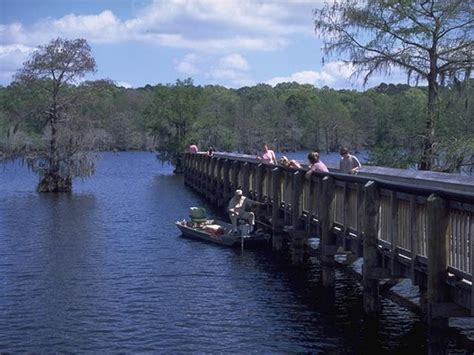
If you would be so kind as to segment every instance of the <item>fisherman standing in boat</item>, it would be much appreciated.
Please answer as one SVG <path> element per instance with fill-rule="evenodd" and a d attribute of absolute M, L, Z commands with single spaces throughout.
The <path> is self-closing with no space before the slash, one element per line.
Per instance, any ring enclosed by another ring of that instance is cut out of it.
<path fill-rule="evenodd" d="M 233 226 L 233 232 L 238 232 L 238 219 L 243 219 L 248 221 L 252 229 L 255 224 L 255 213 L 247 211 L 254 204 L 261 204 L 258 202 L 250 199 L 244 196 L 241 189 L 237 189 L 234 195 L 229 202 L 228 209 L 230 219 Z"/>

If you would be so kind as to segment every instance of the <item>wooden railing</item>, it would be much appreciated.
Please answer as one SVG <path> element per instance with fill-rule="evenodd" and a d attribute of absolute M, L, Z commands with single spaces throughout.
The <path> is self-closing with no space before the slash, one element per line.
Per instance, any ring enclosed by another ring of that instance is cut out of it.
<path fill-rule="evenodd" d="M 272 230 L 274 235 L 281 235 L 283 226 L 291 226 L 294 235 L 304 233 L 308 237 L 319 237 L 321 241 L 321 253 L 326 265 L 331 264 L 337 251 L 350 252 L 354 255 L 364 257 L 364 269 L 368 299 L 375 293 L 373 279 L 409 277 L 419 287 L 422 294 L 429 293 L 428 309 L 432 319 L 442 319 L 457 312 L 446 303 L 453 303 L 473 312 L 474 306 L 473 278 L 474 250 L 474 202 L 473 185 L 457 183 L 456 188 L 449 188 L 449 181 L 432 183 L 418 178 L 411 183 L 406 177 L 401 183 L 379 173 L 374 177 L 369 174 L 349 175 L 332 171 L 328 174 L 313 173 L 310 179 L 304 179 L 305 169 L 286 169 L 279 166 L 263 164 L 252 158 L 235 155 L 217 154 L 211 158 L 201 154 L 185 154 L 185 183 L 219 206 L 224 208 L 238 186 L 245 194 L 255 200 L 269 202 L 258 222 Z M 367 309 L 376 308 L 375 304 L 368 301 Z M 331 283 L 333 278 L 329 276 L 324 279 Z"/>

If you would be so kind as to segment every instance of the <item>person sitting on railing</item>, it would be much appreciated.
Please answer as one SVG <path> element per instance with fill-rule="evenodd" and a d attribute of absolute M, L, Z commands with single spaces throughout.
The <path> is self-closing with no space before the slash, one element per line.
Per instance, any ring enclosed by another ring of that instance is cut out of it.
<path fill-rule="evenodd" d="M 275 154 L 273 150 L 269 149 L 268 145 L 265 142 L 262 147 L 262 152 L 258 154 L 257 155 L 256 159 L 268 164 L 277 164 L 277 160 Z"/>
<path fill-rule="evenodd" d="M 233 232 L 238 232 L 238 220 L 241 219 L 247 220 L 252 227 L 255 225 L 255 213 L 248 211 L 254 204 L 261 204 L 258 202 L 250 199 L 244 196 L 241 189 L 237 189 L 234 195 L 229 202 L 228 209 L 230 219 L 233 226 Z"/>
<path fill-rule="evenodd" d="M 306 173 L 304 178 L 309 179 L 312 173 L 313 172 L 328 173 L 329 171 L 326 165 L 320 160 L 320 156 L 318 152 L 310 152 L 308 155 L 308 160 L 310 164 L 310 168 Z"/>

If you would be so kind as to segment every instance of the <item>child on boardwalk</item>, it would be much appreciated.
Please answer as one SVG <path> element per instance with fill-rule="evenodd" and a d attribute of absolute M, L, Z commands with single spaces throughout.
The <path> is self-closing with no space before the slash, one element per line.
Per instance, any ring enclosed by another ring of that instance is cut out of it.
<path fill-rule="evenodd" d="M 263 144 L 262 151 L 262 152 L 257 155 L 256 159 L 258 160 L 262 160 L 262 162 L 269 164 L 277 164 L 277 160 L 275 154 L 273 150 L 270 150 L 267 144 Z"/>
<path fill-rule="evenodd" d="M 361 168 L 361 164 L 359 160 L 353 155 L 351 155 L 348 149 L 344 147 L 340 148 L 340 153 L 341 157 L 339 167 L 341 172 L 351 174 L 357 174 Z"/>
<path fill-rule="evenodd" d="M 304 178 L 309 179 L 312 173 L 313 172 L 328 173 L 329 171 L 326 165 L 321 161 L 320 160 L 320 156 L 318 152 L 310 152 L 308 155 L 308 160 L 310 164 L 310 168 L 306 173 Z"/>

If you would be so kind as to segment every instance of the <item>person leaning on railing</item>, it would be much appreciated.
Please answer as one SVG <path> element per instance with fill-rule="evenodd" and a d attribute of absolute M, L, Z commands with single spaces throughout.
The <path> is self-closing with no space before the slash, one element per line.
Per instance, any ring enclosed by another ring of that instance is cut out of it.
<path fill-rule="evenodd" d="M 302 167 L 300 163 L 295 160 L 289 160 L 286 156 L 282 156 L 280 160 L 280 163 L 283 167 L 288 168 L 300 168 Z"/>
<path fill-rule="evenodd" d="M 305 174 L 305 179 L 309 179 L 312 173 L 313 172 L 328 173 L 329 171 L 326 165 L 320 160 L 320 156 L 318 152 L 310 152 L 308 155 L 308 160 L 310 164 L 310 168 Z"/>

